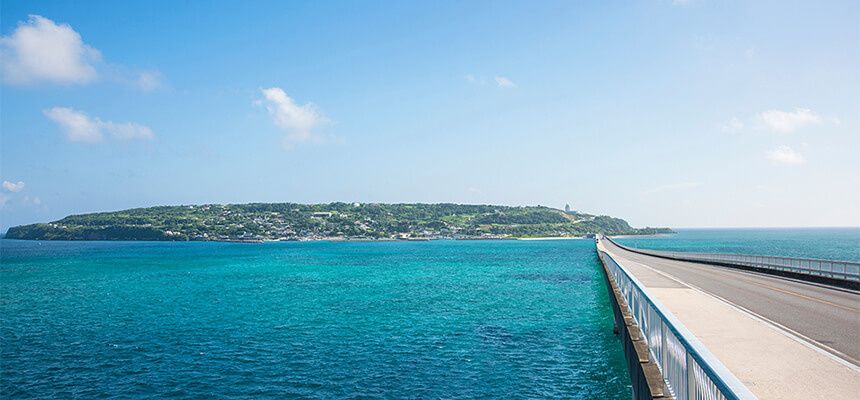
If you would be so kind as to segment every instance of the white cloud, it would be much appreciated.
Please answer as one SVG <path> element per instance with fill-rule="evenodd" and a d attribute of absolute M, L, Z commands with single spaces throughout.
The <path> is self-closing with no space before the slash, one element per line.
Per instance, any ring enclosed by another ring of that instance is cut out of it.
<path fill-rule="evenodd" d="M 513 88 L 517 87 L 517 85 L 509 79 L 505 77 L 501 77 L 497 76 L 495 79 L 498 86 L 498 87 L 505 88 Z"/>
<path fill-rule="evenodd" d="M 93 143 L 103 141 L 103 137 L 102 130 L 99 122 L 92 120 L 84 112 L 75 112 L 72 108 L 54 107 L 54 108 L 42 110 L 45 115 L 59 125 L 66 135 L 67 139 L 72 141 Z"/>
<path fill-rule="evenodd" d="M 60 126 L 68 140 L 77 142 L 96 143 L 104 141 L 106 133 L 115 139 L 121 141 L 138 139 L 152 140 L 156 138 L 150 128 L 133 122 L 117 123 L 110 121 L 102 121 L 96 117 L 90 117 L 86 113 L 69 108 L 60 107 L 42 110 L 46 116 Z"/>
<path fill-rule="evenodd" d="M 33 201 L 32 199 L 33 204 L 37 206 L 41 204 L 41 201 L 39 197 L 35 196 L 34 195 Z"/>
<path fill-rule="evenodd" d="M 57 84 L 89 84 L 101 78 L 126 84 L 148 92 L 164 86 L 161 72 L 157 70 L 142 71 L 132 71 L 124 66 L 104 62 L 100 51 L 84 43 L 80 34 L 67 24 L 58 24 L 51 20 L 37 15 L 30 15 L 28 21 L 20 21 L 16 29 L 9 35 L 0 37 L 0 67 L 3 83 L 17 85 L 32 85 L 44 83 Z"/>
<path fill-rule="evenodd" d="M 473 187 L 469 187 L 468 190 L 469 192 L 474 193 L 481 193 L 483 192 L 479 189 Z"/>
<path fill-rule="evenodd" d="M 686 5 L 690 3 L 692 1 L 690 0 L 673 0 L 672 4 L 675 5 Z"/>
<path fill-rule="evenodd" d="M 476 83 L 477 81 L 477 80 L 473 75 L 469 74 L 468 74 L 464 76 L 466 77 L 465 78 L 468 82 L 472 83 Z"/>
<path fill-rule="evenodd" d="M 764 123 L 768 127 L 773 130 L 780 132 L 791 132 L 810 124 L 818 124 L 822 123 L 822 118 L 816 113 L 807 108 L 796 108 L 795 112 L 790 112 L 775 110 L 770 110 L 757 114 L 756 118 Z"/>
<path fill-rule="evenodd" d="M 748 57 L 752 57 L 756 55 L 757 51 L 755 47 L 751 47 L 745 51 L 746 56 Z"/>
<path fill-rule="evenodd" d="M 22 180 L 17 183 L 10 182 L 4 180 L 2 183 L 2 188 L 8 191 L 13 192 L 19 192 L 24 189 L 25 184 Z"/>
<path fill-rule="evenodd" d="M 742 121 L 736 117 L 733 117 L 728 123 L 721 126 L 721 129 L 728 132 L 736 132 L 740 131 L 745 127 Z"/>
<path fill-rule="evenodd" d="M 266 101 L 266 106 L 275 125 L 288 133 L 284 140 L 284 144 L 289 148 L 298 143 L 313 142 L 322 142 L 323 138 L 313 133 L 313 130 L 330 121 L 319 114 L 315 105 L 310 102 L 300 107 L 280 88 L 274 87 L 269 89 L 261 89 Z"/>
<path fill-rule="evenodd" d="M 96 80 L 98 76 L 95 65 L 101 62 L 102 57 L 99 51 L 83 43 L 80 35 L 67 24 L 58 25 L 49 19 L 36 15 L 30 15 L 28 21 L 20 23 L 13 33 L 0 39 L 0 54 L 4 82 L 27 85 L 44 82 L 68 84 L 82 84 Z"/>
<path fill-rule="evenodd" d="M 641 193 L 645 194 L 652 194 L 665 191 L 692 188 L 701 186 L 704 184 L 701 182 L 685 182 L 687 183 L 669 184 L 660 186 L 656 188 L 650 189 Z"/>
<path fill-rule="evenodd" d="M 801 164 L 806 162 L 806 160 L 803 156 L 796 152 L 788 146 L 783 145 L 766 152 L 766 156 L 773 164 Z"/>

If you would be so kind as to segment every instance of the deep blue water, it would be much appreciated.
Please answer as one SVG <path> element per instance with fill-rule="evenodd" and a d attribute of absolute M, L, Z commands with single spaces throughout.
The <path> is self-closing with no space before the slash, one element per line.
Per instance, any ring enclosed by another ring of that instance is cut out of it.
<path fill-rule="evenodd" d="M 4 240 L 0 242 L 0 394 L 4 398 L 379 398 L 546 398 L 629 399 L 629 383 L 620 344 L 612 332 L 611 310 L 591 240 L 374 243 L 269 243 L 263 244 L 107 242 L 33 242 Z"/>
<path fill-rule="evenodd" d="M 784 229 L 690 229 L 676 230 L 679 233 L 663 236 L 615 239 L 618 243 L 629 246 L 657 250 L 692 252 L 722 253 L 778 256 L 860 262 L 860 228 L 788 228 Z"/>

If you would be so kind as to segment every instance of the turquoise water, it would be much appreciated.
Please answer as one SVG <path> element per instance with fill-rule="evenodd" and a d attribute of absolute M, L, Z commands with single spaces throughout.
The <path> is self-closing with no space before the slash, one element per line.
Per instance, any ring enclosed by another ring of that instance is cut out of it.
<path fill-rule="evenodd" d="M 618 243 L 629 246 L 657 250 L 762 255 L 836 260 L 860 262 L 860 228 L 794 228 L 790 229 L 691 229 L 677 230 L 677 234 L 654 237 L 630 238 L 615 239 Z"/>
<path fill-rule="evenodd" d="M 619 340 L 612 333 L 611 311 L 592 241 L 446 241 L 411 243 L 290 243 L 242 244 L 220 243 L 38 242 L 4 240 L 0 242 L 0 326 L 2 369 L 0 395 L 5 398 L 244 398 L 536 398 L 629 399 L 629 383 Z"/>

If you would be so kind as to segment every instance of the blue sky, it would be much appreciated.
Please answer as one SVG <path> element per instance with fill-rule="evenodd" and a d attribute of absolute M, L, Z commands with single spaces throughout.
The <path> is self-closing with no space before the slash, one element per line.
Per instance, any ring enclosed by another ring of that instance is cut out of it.
<path fill-rule="evenodd" d="M 635 226 L 716 227 L 860 226 L 860 5 L 856 2 L 727 1 L 541 2 L 468 1 L 316 2 L 253 1 L 39 2 L 5 0 L 0 7 L 2 66 L 0 189 L 0 228 L 58 219 L 70 214 L 161 205 L 262 202 L 443 202 L 554 206 L 622 217 Z"/>

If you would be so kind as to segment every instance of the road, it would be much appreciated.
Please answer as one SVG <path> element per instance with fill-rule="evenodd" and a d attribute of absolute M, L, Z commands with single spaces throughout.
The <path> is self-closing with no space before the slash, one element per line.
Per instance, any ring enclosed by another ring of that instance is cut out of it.
<path fill-rule="evenodd" d="M 627 251 L 606 240 L 600 240 L 621 265 L 631 262 L 648 266 L 709 294 L 747 311 L 763 319 L 806 339 L 817 347 L 860 368 L 860 292 L 794 279 L 712 265 L 663 259 Z"/>

